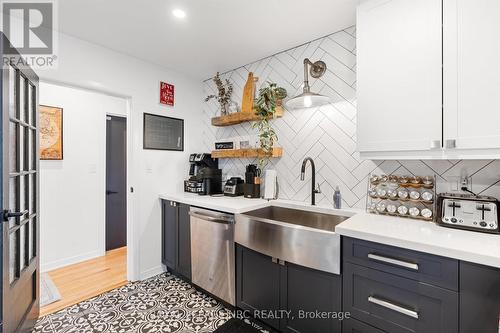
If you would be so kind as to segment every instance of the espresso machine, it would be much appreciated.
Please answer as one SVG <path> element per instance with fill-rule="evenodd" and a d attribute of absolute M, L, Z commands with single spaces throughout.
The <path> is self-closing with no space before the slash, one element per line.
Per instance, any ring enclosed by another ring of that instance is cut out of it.
<path fill-rule="evenodd" d="M 205 153 L 200 153 L 198 154 L 191 154 L 189 158 L 190 167 L 189 172 L 189 179 L 184 181 L 184 188 L 185 192 L 196 193 L 202 195 L 222 194 L 222 170 L 218 168 L 218 159 L 211 157 L 211 154 Z"/>

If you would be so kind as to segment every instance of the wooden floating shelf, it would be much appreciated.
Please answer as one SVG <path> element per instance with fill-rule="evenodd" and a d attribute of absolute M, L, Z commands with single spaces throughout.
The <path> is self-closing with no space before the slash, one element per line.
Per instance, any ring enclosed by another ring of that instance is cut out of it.
<path fill-rule="evenodd" d="M 260 149 L 244 149 L 222 150 L 216 150 L 211 152 L 211 158 L 247 158 L 270 157 L 281 157 L 283 154 L 283 148 L 279 147 L 275 147 L 277 148 L 273 148 L 272 152 L 267 154 Z"/>
<path fill-rule="evenodd" d="M 225 116 L 215 117 L 211 119 L 211 125 L 221 127 L 228 126 L 239 124 L 245 122 L 256 121 L 260 119 L 255 113 L 251 112 L 236 112 Z M 282 117 L 284 112 L 283 106 L 276 106 L 275 117 Z"/>

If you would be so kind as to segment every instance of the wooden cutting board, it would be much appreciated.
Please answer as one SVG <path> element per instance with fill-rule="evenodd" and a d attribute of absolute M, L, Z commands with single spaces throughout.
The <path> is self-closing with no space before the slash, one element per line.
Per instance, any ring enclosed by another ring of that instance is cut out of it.
<path fill-rule="evenodd" d="M 248 113 L 254 113 L 253 106 L 254 106 L 255 90 L 255 84 L 258 80 L 258 78 L 253 76 L 255 75 L 251 71 L 248 75 L 248 78 L 243 90 L 243 95 L 241 108 L 241 112 Z"/>

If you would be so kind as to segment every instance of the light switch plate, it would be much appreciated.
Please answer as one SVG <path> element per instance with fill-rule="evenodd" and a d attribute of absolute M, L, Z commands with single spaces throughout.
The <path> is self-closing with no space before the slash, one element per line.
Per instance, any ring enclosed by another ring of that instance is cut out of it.
<path fill-rule="evenodd" d="M 460 184 L 461 180 L 460 177 L 456 176 L 448 176 L 450 177 L 446 177 L 446 182 L 448 183 L 449 191 L 452 192 L 458 192 L 460 188 Z"/>
<path fill-rule="evenodd" d="M 89 174 L 96 174 L 97 172 L 97 168 L 96 164 L 89 164 L 88 169 Z"/>

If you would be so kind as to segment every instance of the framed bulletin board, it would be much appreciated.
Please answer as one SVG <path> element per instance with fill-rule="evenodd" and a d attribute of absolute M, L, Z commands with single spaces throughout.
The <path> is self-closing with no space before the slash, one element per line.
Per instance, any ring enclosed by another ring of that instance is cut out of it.
<path fill-rule="evenodd" d="M 184 120 L 175 118 L 146 113 L 144 113 L 143 126 L 143 149 L 179 151 L 184 151 Z"/>

